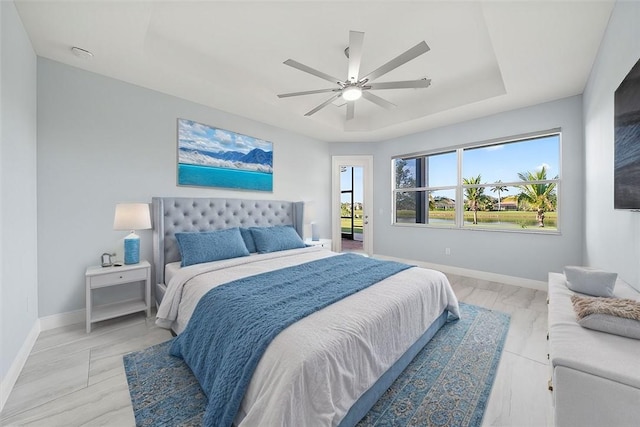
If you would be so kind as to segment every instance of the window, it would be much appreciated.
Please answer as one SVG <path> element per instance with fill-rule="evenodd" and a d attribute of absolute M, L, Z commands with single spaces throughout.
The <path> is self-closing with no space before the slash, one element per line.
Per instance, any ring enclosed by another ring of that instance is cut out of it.
<path fill-rule="evenodd" d="M 559 130 L 536 135 L 471 145 L 447 151 L 400 156 L 393 159 L 394 180 L 393 189 L 393 200 L 394 224 L 425 224 L 430 226 L 466 228 L 538 231 L 558 231 L 558 204 L 560 152 L 560 135 Z"/>

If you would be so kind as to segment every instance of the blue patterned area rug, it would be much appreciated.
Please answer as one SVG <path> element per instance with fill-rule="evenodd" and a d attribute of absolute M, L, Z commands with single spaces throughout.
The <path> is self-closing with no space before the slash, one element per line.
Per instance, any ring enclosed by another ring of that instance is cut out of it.
<path fill-rule="evenodd" d="M 509 315 L 466 304 L 460 303 L 462 319 L 447 322 L 420 352 L 358 425 L 362 427 L 371 426 L 480 426 L 495 376 L 509 326 Z M 171 340 L 138 352 L 131 353 L 124 356 L 124 364 L 137 426 L 200 426 L 207 400 L 194 376 L 182 360 L 169 355 L 168 350 Z"/>

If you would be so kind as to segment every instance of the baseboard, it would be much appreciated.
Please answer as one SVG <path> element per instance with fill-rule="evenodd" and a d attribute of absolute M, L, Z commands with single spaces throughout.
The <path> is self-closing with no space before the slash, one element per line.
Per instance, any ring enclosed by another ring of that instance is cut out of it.
<path fill-rule="evenodd" d="M 40 326 L 42 331 L 53 329 L 60 327 L 86 322 L 86 310 L 84 309 L 74 311 L 56 314 L 40 318 Z"/>
<path fill-rule="evenodd" d="M 5 376 L 0 384 L 0 411 L 2 411 L 7 400 L 22 370 L 41 331 L 40 320 L 37 318 L 34 324 Z"/>
<path fill-rule="evenodd" d="M 447 273 L 463 276 L 470 277 L 477 279 L 503 283 L 514 286 L 518 286 L 547 292 L 547 281 L 540 281 L 518 277 L 499 274 L 469 269 L 414 260 L 410 260 L 376 254 L 375 257 L 383 259 L 392 260 L 411 264 L 426 268 L 437 270 Z"/>
<path fill-rule="evenodd" d="M 47 316 L 37 319 L 7 373 L 7 374 L 0 384 L 0 410 L 1 412 L 31 352 L 40 332 L 61 327 L 85 322 L 86 316 L 86 310 L 83 309 L 74 311 Z"/>

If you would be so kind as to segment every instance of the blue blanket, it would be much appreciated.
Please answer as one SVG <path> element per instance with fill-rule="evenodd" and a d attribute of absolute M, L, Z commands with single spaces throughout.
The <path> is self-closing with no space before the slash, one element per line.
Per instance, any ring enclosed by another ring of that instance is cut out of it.
<path fill-rule="evenodd" d="M 293 323 L 341 299 L 410 267 L 405 264 L 368 258 L 354 254 L 344 254 L 229 282 L 212 289 L 200 299 L 186 328 L 174 341 L 170 350 L 170 354 L 183 358 L 195 375 L 208 397 L 208 402 L 204 418 L 204 426 L 231 426 L 255 369 L 265 350 L 276 335 Z"/>

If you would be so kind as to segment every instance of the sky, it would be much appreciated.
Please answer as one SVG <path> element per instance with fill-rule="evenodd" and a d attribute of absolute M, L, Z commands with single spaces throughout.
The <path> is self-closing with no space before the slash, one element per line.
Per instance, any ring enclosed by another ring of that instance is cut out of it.
<path fill-rule="evenodd" d="M 267 152 L 272 151 L 272 143 L 256 138 L 209 126 L 192 121 L 183 119 L 178 119 L 178 130 L 179 146 L 182 148 L 188 148 L 203 151 L 217 152 L 236 151 L 246 154 L 255 148 L 259 148 Z"/>
<path fill-rule="evenodd" d="M 354 167 L 354 202 L 363 202 L 363 167 Z M 351 184 L 350 168 L 347 168 L 347 172 L 341 172 L 341 190 L 345 190 L 350 188 Z"/>
<path fill-rule="evenodd" d="M 503 182 L 520 181 L 517 173 L 538 171 L 544 166 L 547 172 L 547 178 L 551 179 L 559 175 L 560 153 L 559 134 L 546 137 L 510 143 L 465 150 L 463 157 L 463 178 L 470 178 L 481 175 L 481 183 L 493 183 L 499 180 Z M 449 186 L 457 184 L 457 162 L 455 150 L 453 152 L 431 157 L 430 161 L 429 180 L 429 186 Z M 362 168 L 356 167 L 354 175 L 354 201 L 362 201 Z M 347 189 L 350 185 L 350 173 L 341 173 L 342 182 L 341 189 Z M 436 195 L 454 198 L 454 191 L 443 191 Z M 415 162 L 409 162 L 408 166 L 415 176 Z M 511 191 L 501 196 L 511 195 Z"/>
<path fill-rule="evenodd" d="M 474 178 L 481 175 L 481 183 L 493 183 L 497 181 L 508 182 L 520 181 L 518 173 L 535 172 L 545 167 L 548 180 L 559 174 L 559 135 L 553 135 L 548 137 L 465 150 L 463 154 L 463 178 Z M 429 168 L 429 186 L 449 186 L 457 184 L 457 158 L 455 151 L 430 157 Z M 415 162 L 409 162 L 408 166 L 412 173 L 415 174 Z"/>

